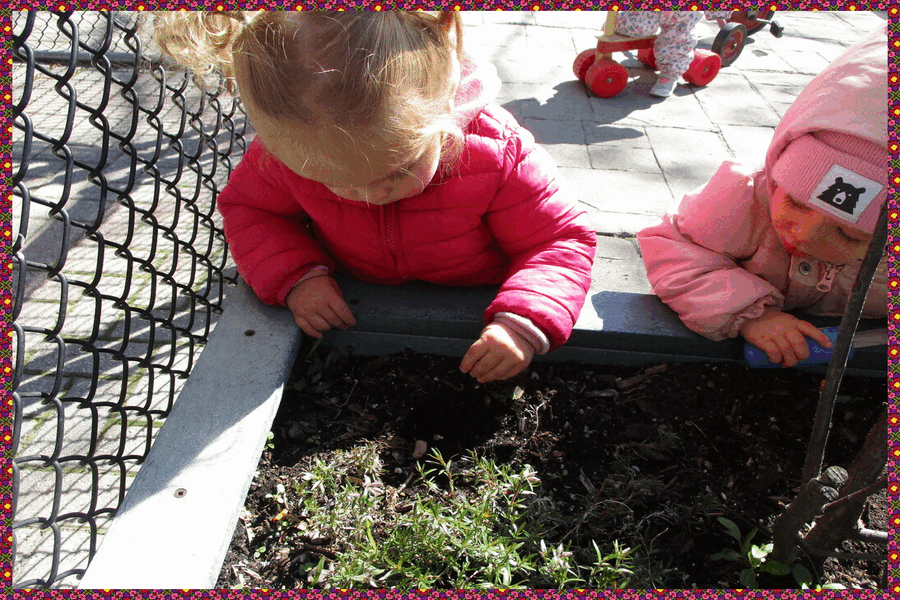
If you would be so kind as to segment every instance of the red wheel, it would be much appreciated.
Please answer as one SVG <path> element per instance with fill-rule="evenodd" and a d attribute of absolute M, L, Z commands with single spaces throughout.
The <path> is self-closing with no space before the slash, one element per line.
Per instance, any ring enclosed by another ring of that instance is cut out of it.
<path fill-rule="evenodd" d="M 722 66 L 728 66 L 734 62 L 741 53 L 747 38 L 748 32 L 744 25 L 737 23 L 726 23 L 726 25 L 720 30 L 712 44 L 711 50 L 720 55 L 722 59 Z"/>
<path fill-rule="evenodd" d="M 589 67 L 594 63 L 596 51 L 595 49 L 590 49 L 582 52 L 577 56 L 573 64 L 573 71 L 577 79 L 583 83 L 585 80 L 585 75 Z"/>
<path fill-rule="evenodd" d="M 638 50 L 638 59 L 644 64 L 655 70 L 657 69 L 657 66 L 654 52 L 652 47 L 647 48 L 643 48 Z"/>
<path fill-rule="evenodd" d="M 592 92 L 599 97 L 608 98 L 615 96 L 624 89 L 627 84 L 628 75 L 626 69 L 611 59 L 600 59 L 590 66 L 585 75 L 585 82 Z"/>
<path fill-rule="evenodd" d="M 722 64 L 722 59 L 718 54 L 704 50 L 695 50 L 694 58 L 688 70 L 682 77 L 690 83 L 700 86 L 704 86 L 708 84 L 717 76 Z"/>

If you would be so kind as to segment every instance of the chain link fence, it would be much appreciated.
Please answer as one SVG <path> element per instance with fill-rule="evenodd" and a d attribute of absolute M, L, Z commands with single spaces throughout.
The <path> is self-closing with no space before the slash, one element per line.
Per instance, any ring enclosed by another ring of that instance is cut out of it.
<path fill-rule="evenodd" d="M 238 102 L 215 84 L 202 89 L 182 72 L 168 72 L 147 46 L 153 15 L 131 12 L 26 12 L 12 14 L 12 201 L 13 459 L 12 463 L 14 587 L 22 588 L 72 588 L 76 585 L 214 327 L 227 285 L 235 281 L 214 199 L 246 148 L 245 116 Z"/>

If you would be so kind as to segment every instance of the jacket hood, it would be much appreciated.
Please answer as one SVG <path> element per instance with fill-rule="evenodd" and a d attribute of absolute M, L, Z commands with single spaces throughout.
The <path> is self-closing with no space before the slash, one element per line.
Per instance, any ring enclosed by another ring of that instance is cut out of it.
<path fill-rule="evenodd" d="M 500 90 L 501 82 L 493 65 L 489 63 L 479 64 L 466 55 L 461 64 L 454 60 L 454 74 L 458 82 L 457 90 L 454 100 L 453 111 L 458 124 L 462 130 L 466 129 L 480 111 L 488 104 L 494 102 Z"/>
<path fill-rule="evenodd" d="M 887 25 L 869 34 L 847 50 L 809 83 L 785 114 L 776 130 L 766 155 L 765 170 L 770 198 L 776 186 L 771 172 L 791 142 L 807 134 L 818 136 L 823 132 L 835 132 L 856 137 L 885 149 L 885 160 L 887 160 L 887 84 L 888 80 L 887 57 Z"/>

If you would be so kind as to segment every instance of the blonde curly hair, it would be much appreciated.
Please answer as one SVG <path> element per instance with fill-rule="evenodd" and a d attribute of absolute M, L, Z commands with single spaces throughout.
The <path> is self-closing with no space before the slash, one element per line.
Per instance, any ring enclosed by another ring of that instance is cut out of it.
<path fill-rule="evenodd" d="M 455 66 L 461 55 L 461 17 L 455 12 L 358 11 L 336 12 L 239 11 L 157 12 L 155 23 L 155 37 L 163 53 L 202 78 L 217 70 L 236 88 L 252 117 L 254 111 L 308 134 L 308 141 L 299 139 L 299 147 L 320 155 L 327 146 L 330 161 L 351 138 L 372 140 L 373 144 L 417 148 L 437 134 L 443 135 L 445 155 L 458 155 L 462 134 L 451 113 Z"/>

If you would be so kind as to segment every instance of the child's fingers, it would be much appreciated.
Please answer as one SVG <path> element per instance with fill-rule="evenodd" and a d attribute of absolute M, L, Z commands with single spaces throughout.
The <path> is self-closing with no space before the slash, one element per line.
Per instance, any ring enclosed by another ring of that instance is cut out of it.
<path fill-rule="evenodd" d="M 336 300 L 332 300 L 329 304 L 329 306 L 336 316 L 348 327 L 356 324 L 355 318 L 352 313 L 349 307 L 341 297 Z"/>
<path fill-rule="evenodd" d="M 469 374 L 483 383 L 492 379 L 487 378 L 488 374 L 490 373 L 500 365 L 502 361 L 502 357 L 499 357 L 492 353 L 488 353 L 481 357 L 472 368 Z"/>
<path fill-rule="evenodd" d="M 529 359 L 524 361 L 517 361 L 506 373 L 504 379 L 510 378 L 515 376 L 522 372 L 527 368 L 531 361 Z"/>
<path fill-rule="evenodd" d="M 793 367 L 798 361 L 796 351 L 789 339 L 785 336 L 781 336 L 775 339 L 781 358 L 780 362 L 783 367 Z"/>
<path fill-rule="evenodd" d="M 787 333 L 787 340 L 790 345 L 797 362 L 804 360 L 809 357 L 809 346 L 805 335 L 796 329 Z"/>
<path fill-rule="evenodd" d="M 773 340 L 767 340 L 767 341 L 757 343 L 758 347 L 766 353 L 769 362 L 774 363 L 782 363 L 782 354 L 780 348 Z"/>
<path fill-rule="evenodd" d="M 330 323 L 326 320 L 324 316 L 318 313 L 311 314 L 313 315 L 308 315 L 306 318 L 309 324 L 316 330 L 320 332 L 324 332 L 330 330 L 332 327 Z"/>
<path fill-rule="evenodd" d="M 831 348 L 833 344 L 826 334 L 820 329 L 808 322 L 800 320 L 796 328 L 802 333 L 821 345 L 826 348 Z"/>
<path fill-rule="evenodd" d="M 479 383 L 486 383 L 494 381 L 501 381 L 511 376 L 507 374 L 508 369 L 502 365 L 498 365 L 481 376 L 476 378 Z"/>
<path fill-rule="evenodd" d="M 460 365 L 460 370 L 464 373 L 468 373 L 475 365 L 482 356 L 483 356 L 487 349 L 481 342 L 475 342 L 469 349 L 463 358 Z"/>
<path fill-rule="evenodd" d="M 474 369 L 472 373 L 477 379 L 478 383 L 485 383 L 498 380 L 501 380 L 505 378 L 505 373 L 508 369 L 506 362 L 501 359 L 500 361 L 480 374 L 476 374 Z M 485 362 L 484 358 L 481 362 Z"/>
<path fill-rule="evenodd" d="M 308 320 L 302 317 L 295 317 L 295 321 L 300 329 L 307 335 L 317 339 L 323 337 L 321 332 L 314 328 L 308 321 Z"/>
<path fill-rule="evenodd" d="M 340 316 L 336 310 L 330 304 L 321 313 L 322 318 L 332 327 L 342 329 L 346 329 L 354 323 L 349 322 L 344 318 Z"/>
<path fill-rule="evenodd" d="M 494 336 L 483 333 L 482 337 L 472 345 L 464 357 L 460 365 L 461 371 L 469 374 L 481 383 L 506 379 L 515 375 L 522 371 L 530 362 L 531 353 L 524 354 L 516 348 L 514 340 L 511 345 L 501 336 L 499 340 Z"/>
<path fill-rule="evenodd" d="M 505 361 L 477 381 L 483 383 L 491 381 L 500 381 L 508 379 L 517 375 L 524 370 L 527 365 L 527 363 L 516 361 Z"/>
<path fill-rule="evenodd" d="M 460 366 L 462 372 L 466 372 L 476 379 L 483 377 L 495 367 L 502 359 L 502 355 L 492 352 L 489 345 L 480 340 L 472 345 L 463 360 Z"/>

